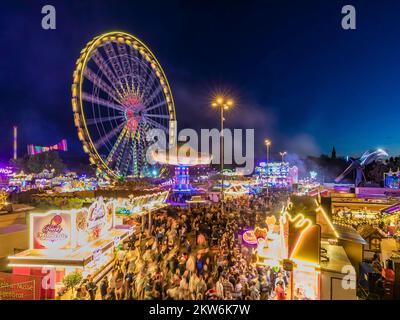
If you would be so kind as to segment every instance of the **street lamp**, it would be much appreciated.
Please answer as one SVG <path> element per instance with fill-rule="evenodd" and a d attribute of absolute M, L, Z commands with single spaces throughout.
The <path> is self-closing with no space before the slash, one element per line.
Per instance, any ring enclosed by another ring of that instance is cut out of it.
<path fill-rule="evenodd" d="M 223 189 L 224 187 L 224 178 L 223 174 L 224 166 L 224 132 L 223 134 L 224 126 L 224 110 L 228 110 L 229 108 L 233 107 L 234 103 L 232 99 L 222 96 L 217 96 L 212 102 L 212 107 L 216 107 L 220 109 L 220 125 L 221 129 L 220 140 L 220 151 L 221 157 L 220 155 L 221 167 L 221 187 L 220 191 L 221 207 L 221 211 L 223 212 L 224 197 L 224 193 Z"/>
<path fill-rule="evenodd" d="M 265 139 L 264 142 L 267 149 L 267 165 L 269 162 L 269 150 L 271 145 L 271 141 L 269 139 Z"/>
<path fill-rule="evenodd" d="M 266 186 L 267 192 L 267 197 L 269 197 L 269 173 L 268 169 L 269 165 L 268 167 L 269 161 L 269 151 L 271 144 L 271 140 L 267 139 L 266 140 L 265 138 L 264 143 L 267 149 L 267 161 L 266 159 L 267 165 L 267 182 Z"/>
<path fill-rule="evenodd" d="M 284 152 L 280 152 L 280 154 L 282 158 L 282 164 L 284 161 L 284 157 L 287 153 L 285 150 Z"/>

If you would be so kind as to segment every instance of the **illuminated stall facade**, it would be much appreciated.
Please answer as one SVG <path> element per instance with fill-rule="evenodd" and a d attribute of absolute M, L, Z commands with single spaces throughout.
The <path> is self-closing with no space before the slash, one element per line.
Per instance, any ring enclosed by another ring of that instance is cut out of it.
<path fill-rule="evenodd" d="M 244 242 L 257 247 L 257 264 L 264 265 L 287 271 L 290 275 L 287 290 L 288 299 L 297 300 L 325 300 L 345 298 L 350 299 L 356 299 L 356 289 L 345 290 L 337 286 L 335 282 L 340 281 L 347 275 L 343 268 L 352 265 L 347 255 L 346 247 L 341 245 L 341 238 L 334 225 L 318 201 L 308 196 L 309 201 L 305 214 L 297 213 L 291 201 L 286 207 L 282 209 L 278 225 L 274 226 L 272 222 L 267 223 L 268 227 L 266 230 L 257 228 L 246 232 L 243 236 Z"/>
<path fill-rule="evenodd" d="M 9 183 L 10 177 L 12 177 L 13 171 L 11 167 L 5 166 L 0 165 L 0 188 L 4 188 L 5 189 L 8 187 Z"/>
<path fill-rule="evenodd" d="M 38 276 L 42 278 L 41 298 L 51 299 L 55 298 L 56 293 L 61 286 L 63 277 L 72 272 L 81 272 L 84 277 L 89 274 L 99 278 L 111 267 L 114 257 L 114 253 L 119 244 L 134 231 L 129 225 L 123 225 L 123 218 L 135 214 L 142 214 L 163 206 L 167 196 L 168 192 L 162 192 L 157 194 L 141 197 L 115 200 L 115 199 L 106 200 L 101 196 L 87 208 L 68 210 L 52 210 L 47 212 L 30 214 L 30 221 L 29 226 L 30 240 L 29 249 L 13 256 L 9 256 L 9 266 L 13 267 L 13 273 L 23 275 Z M 127 210 L 122 214 L 122 208 Z"/>
<path fill-rule="evenodd" d="M 396 189 L 400 189 L 400 173 L 399 169 L 395 172 L 394 173 L 391 169 L 389 172 L 385 173 L 384 174 L 384 186 L 385 188 Z"/>
<path fill-rule="evenodd" d="M 320 255 L 321 233 L 320 226 L 314 223 L 302 214 L 298 214 L 294 217 L 286 211 L 280 216 L 280 233 L 283 244 L 283 262 L 284 268 L 291 272 L 291 277 L 290 294 L 292 300 L 320 300 Z"/>
<path fill-rule="evenodd" d="M 267 228 L 261 228 L 257 227 L 253 230 L 248 230 L 243 233 L 242 238 L 245 244 L 256 247 L 257 264 L 283 269 L 290 274 L 290 282 L 287 288 L 288 298 L 292 300 L 316 300 L 320 299 L 320 240 L 321 234 L 320 227 L 302 214 L 298 214 L 293 216 L 284 208 L 279 219 L 279 225 L 275 224 L 276 220 L 273 216 L 266 218 Z"/>
<path fill-rule="evenodd" d="M 381 220 L 385 215 L 385 210 L 398 204 L 398 199 L 390 199 L 386 197 L 379 197 L 375 196 L 365 197 L 339 197 L 336 195 L 331 198 L 331 209 L 333 221 L 338 223 L 349 224 L 356 224 L 365 223 L 377 225 L 381 222 Z"/>
<path fill-rule="evenodd" d="M 167 200 L 170 191 L 164 191 L 158 193 L 135 197 L 131 197 L 127 199 L 123 198 L 116 200 L 115 205 L 115 219 L 118 224 L 129 224 L 129 220 L 133 217 L 138 216 L 142 216 L 152 211 L 160 209 L 168 205 Z"/>
<path fill-rule="evenodd" d="M 265 186 L 278 189 L 289 189 L 298 182 L 298 169 L 296 166 L 290 167 L 289 162 L 272 162 L 268 163 L 264 162 L 260 162 L 258 166 L 256 166 L 255 171 L 255 175 L 263 182 Z"/>

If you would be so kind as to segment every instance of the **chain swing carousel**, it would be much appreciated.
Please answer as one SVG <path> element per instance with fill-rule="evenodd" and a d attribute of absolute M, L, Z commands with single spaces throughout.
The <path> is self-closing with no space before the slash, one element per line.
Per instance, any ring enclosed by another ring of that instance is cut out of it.
<path fill-rule="evenodd" d="M 159 164 L 173 166 L 175 171 L 173 188 L 172 189 L 173 193 L 172 197 L 175 203 L 189 203 L 198 201 L 203 202 L 200 196 L 194 196 L 200 192 L 191 184 L 190 175 L 190 167 L 211 165 L 212 156 L 208 154 L 198 152 L 188 145 L 180 145 L 175 144 L 167 150 L 154 150 L 152 153 L 152 159 Z"/>

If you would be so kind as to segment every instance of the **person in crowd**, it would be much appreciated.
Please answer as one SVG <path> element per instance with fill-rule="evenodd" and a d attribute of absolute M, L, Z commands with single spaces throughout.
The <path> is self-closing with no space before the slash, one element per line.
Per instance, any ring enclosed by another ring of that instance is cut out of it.
<path fill-rule="evenodd" d="M 104 300 L 106 299 L 108 288 L 109 287 L 108 278 L 106 277 L 104 277 L 101 282 L 100 285 L 100 289 L 101 299 Z"/>
<path fill-rule="evenodd" d="M 375 273 L 379 273 L 379 275 L 382 271 L 382 265 L 380 257 L 378 253 L 375 253 L 373 257 L 372 263 L 372 267 Z"/>
<path fill-rule="evenodd" d="M 96 293 L 97 289 L 97 286 L 93 279 L 93 277 L 92 275 L 88 275 L 87 280 L 88 280 L 85 286 L 86 289 L 89 294 L 90 298 L 90 300 L 95 300 Z"/>
<path fill-rule="evenodd" d="M 278 281 L 278 282 L 275 288 L 276 299 L 279 300 L 286 300 L 286 293 L 283 285 L 283 281 Z"/>
<path fill-rule="evenodd" d="M 274 299 L 285 300 L 286 294 L 287 275 L 283 270 L 266 267 L 256 267 L 253 251 L 239 242 L 239 235 L 241 231 L 263 224 L 270 207 L 279 207 L 284 195 L 270 195 L 267 200 L 263 197 L 255 197 L 250 200 L 240 198 L 226 201 L 223 213 L 219 204 L 187 208 L 181 207 L 171 207 L 153 214 L 152 230 L 148 233 L 148 219 L 144 225 L 143 230 L 138 229 L 130 238 L 124 248 L 116 252 L 114 267 L 110 276 L 110 281 L 103 279 L 100 284 L 101 299 L 110 300 L 133 299 L 220 299 L 248 299 L 261 300 Z M 93 295 L 92 285 L 86 284 L 89 297 Z"/>

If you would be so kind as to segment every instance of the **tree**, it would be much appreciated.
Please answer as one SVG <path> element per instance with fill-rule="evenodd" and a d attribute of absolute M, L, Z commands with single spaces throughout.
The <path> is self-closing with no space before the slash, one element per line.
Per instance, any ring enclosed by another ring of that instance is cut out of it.
<path fill-rule="evenodd" d="M 57 151 L 50 151 L 39 154 L 26 156 L 24 158 L 20 158 L 16 160 L 11 160 L 11 162 L 16 168 L 19 171 L 23 170 L 27 173 L 31 173 L 38 174 L 46 170 L 50 171 L 54 170 L 55 174 L 57 175 L 63 172 L 65 168 L 65 165 L 59 155 Z"/>
<path fill-rule="evenodd" d="M 27 171 L 26 168 L 26 157 L 23 158 L 11 159 L 9 162 L 10 165 L 15 168 L 17 172 L 23 171 Z"/>
<path fill-rule="evenodd" d="M 62 279 L 62 281 L 67 290 L 71 289 L 73 294 L 74 291 L 74 288 L 81 282 L 83 278 L 81 273 L 79 272 L 71 272 Z"/>
<path fill-rule="evenodd" d="M 33 173 L 37 174 L 43 171 L 44 167 L 43 155 L 42 157 L 41 154 L 37 154 L 39 155 L 35 155 L 29 156 L 26 160 L 25 165 L 27 173 Z"/>

